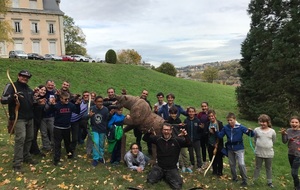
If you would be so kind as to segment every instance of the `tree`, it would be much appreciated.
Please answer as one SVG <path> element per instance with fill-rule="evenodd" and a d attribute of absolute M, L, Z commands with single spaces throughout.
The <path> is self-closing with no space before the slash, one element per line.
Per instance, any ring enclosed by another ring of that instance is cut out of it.
<path fill-rule="evenodd" d="M 142 58 L 139 54 L 138 52 L 133 49 L 126 49 L 128 50 L 123 50 L 119 51 L 117 57 L 118 55 L 118 62 L 122 64 L 132 64 L 139 65 L 141 62 Z"/>
<path fill-rule="evenodd" d="M 1 18 L 0 23 L 0 41 L 12 42 L 11 34 L 13 30 L 12 26 L 11 26 L 9 21 L 7 20 L 2 20 Z M 0 15 L 6 15 L 7 9 L 8 11 L 9 4 L 9 0 L 4 0 L 0 1 Z"/>
<path fill-rule="evenodd" d="M 250 1 L 248 12 L 251 17 L 251 22 L 250 29 L 245 40 L 242 44 L 241 53 L 243 57 L 240 62 L 241 68 L 239 71 L 241 86 L 236 89 L 238 103 L 238 107 L 242 116 L 249 119 L 256 119 L 262 113 L 268 114 L 272 119 L 274 123 L 281 124 L 285 124 L 288 119 L 292 114 L 297 113 L 300 105 L 300 100 L 299 96 L 300 90 L 300 67 L 299 63 L 300 39 L 299 32 L 300 28 L 299 24 L 300 20 L 299 13 L 299 5 L 298 1 L 292 0 L 285 1 L 277 0 L 272 0 L 268 1 L 262 0 Z"/>
<path fill-rule="evenodd" d="M 66 15 L 62 18 L 64 18 L 63 23 L 64 29 L 64 33 L 66 50 L 66 54 L 70 55 L 75 54 L 86 55 L 87 51 L 85 47 L 84 47 L 86 44 L 86 37 L 85 35 L 79 26 L 76 26 L 75 23 L 74 19 Z"/>
<path fill-rule="evenodd" d="M 110 49 L 106 52 L 105 57 L 106 64 L 107 63 L 116 64 L 117 62 L 117 56 L 115 51 L 111 49 Z"/>
<path fill-rule="evenodd" d="M 173 64 L 172 64 L 168 62 L 164 62 L 157 68 L 156 69 L 157 71 L 162 73 L 167 74 L 171 76 L 176 76 L 177 72 L 177 71 Z"/>
<path fill-rule="evenodd" d="M 208 66 L 206 69 L 205 68 L 202 75 L 202 79 L 205 81 L 210 82 L 208 83 L 213 83 L 214 80 L 218 78 L 218 69 L 215 67 Z"/>

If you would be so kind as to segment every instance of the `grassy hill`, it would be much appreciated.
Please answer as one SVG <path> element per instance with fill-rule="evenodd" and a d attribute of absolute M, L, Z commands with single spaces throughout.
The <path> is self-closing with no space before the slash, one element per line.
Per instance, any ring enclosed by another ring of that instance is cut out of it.
<path fill-rule="evenodd" d="M 15 60 L 11 59 L 0 59 L 0 88 L 3 89 L 8 80 L 6 76 L 6 70 L 9 69 L 11 78 L 16 81 L 18 72 L 23 69 L 29 70 L 33 76 L 30 80 L 29 85 L 33 88 L 40 84 L 45 84 L 45 81 L 50 79 L 55 81 L 57 88 L 60 88 L 64 80 L 70 81 L 72 93 L 81 93 L 85 90 L 94 91 L 99 95 L 106 96 L 106 89 L 113 86 L 120 95 L 122 87 L 128 90 L 128 94 L 139 96 L 144 88 L 149 91 L 149 100 L 153 105 L 156 101 L 156 93 L 161 91 L 166 94 L 172 92 L 176 95 L 175 103 L 180 105 L 185 108 L 188 106 L 194 106 L 199 111 L 201 102 L 205 101 L 209 102 L 210 107 L 216 110 L 219 120 L 226 124 L 225 116 L 229 112 L 237 113 L 234 87 L 215 84 L 204 83 L 186 80 L 165 75 L 145 68 L 140 66 L 91 63 Z M 123 166 L 112 167 L 108 164 L 93 168 L 90 163 L 90 159 L 84 155 L 85 151 L 83 146 L 79 147 L 77 160 L 68 160 L 64 158 L 65 165 L 60 168 L 56 168 L 51 164 L 52 156 L 48 154 L 37 166 L 33 167 L 28 166 L 25 168 L 26 172 L 24 175 L 17 175 L 12 172 L 12 161 L 13 147 L 6 132 L 6 120 L 2 106 L 0 109 L 0 138 L 1 154 L 3 158 L 0 164 L 0 189 L 73 189 L 123 189 L 129 186 L 142 187 L 146 189 L 168 189 L 168 186 L 163 182 L 151 186 L 145 183 L 149 167 L 142 175 L 134 172 L 130 172 Z M 225 175 L 221 179 L 208 175 L 204 178 L 202 174 L 195 172 L 191 174 L 182 174 L 185 182 L 183 190 L 197 186 L 202 186 L 208 189 L 240 189 L 239 184 L 232 183 L 230 179 L 231 175 L 227 162 L 227 158 L 224 158 L 225 166 L 224 171 Z M 287 147 L 280 142 L 280 134 L 275 145 L 275 156 L 273 165 L 274 183 L 276 189 L 292 189 L 293 186 L 287 159 Z M 245 137 L 244 142 L 246 149 L 246 163 L 248 170 L 248 175 L 250 179 L 253 175 L 254 159 L 254 154 L 250 147 L 249 138 Z M 266 188 L 265 172 L 263 171 L 257 185 L 246 187 L 249 189 L 257 189 Z M 258 126 L 255 122 L 246 121 L 238 119 L 239 121 L 248 127 L 254 128 Z M 129 131 L 127 145 L 134 141 L 133 135 Z M 106 158 L 110 157 L 107 153 Z"/>

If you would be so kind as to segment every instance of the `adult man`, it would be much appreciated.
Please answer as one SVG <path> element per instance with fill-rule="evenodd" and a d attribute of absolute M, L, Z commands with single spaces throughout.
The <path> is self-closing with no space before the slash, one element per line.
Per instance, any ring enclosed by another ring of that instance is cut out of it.
<path fill-rule="evenodd" d="M 170 107 L 174 106 L 173 105 L 177 107 L 178 111 L 177 113 L 177 117 L 179 117 L 181 113 L 182 114 L 186 116 L 188 116 L 187 112 L 179 105 L 174 104 L 175 95 L 171 93 L 170 93 L 166 96 L 167 100 L 167 104 L 163 105 L 158 111 L 157 114 L 163 117 L 165 119 L 163 120 L 168 120 L 169 116 L 169 111 Z"/>
<path fill-rule="evenodd" d="M 162 106 L 166 104 L 166 102 L 164 100 L 164 94 L 162 92 L 158 92 L 160 93 L 157 93 L 156 97 L 157 97 L 158 102 L 154 104 L 154 113 L 158 113 L 158 111 Z"/>
<path fill-rule="evenodd" d="M 14 153 L 13 164 L 13 168 L 15 172 L 22 172 L 21 167 L 23 162 L 31 164 L 37 164 L 32 158 L 29 151 L 30 151 L 32 141 L 34 137 L 33 116 L 34 116 L 33 109 L 33 98 L 34 94 L 33 91 L 27 84 L 32 75 L 27 70 L 23 70 L 18 73 L 18 80 L 13 83 L 16 89 L 16 92 L 12 84 L 7 84 L 3 92 L 1 100 L 1 104 L 8 104 L 10 120 L 12 121 L 16 119 L 16 125 L 12 127 L 14 127 L 15 138 Z M 19 109 L 17 109 L 18 113 L 18 117 L 16 118 L 15 108 L 19 105 Z"/>
<path fill-rule="evenodd" d="M 107 89 L 107 96 L 109 97 L 104 98 L 103 101 L 103 105 L 109 109 L 110 112 L 112 110 L 113 113 L 114 109 L 114 108 L 116 104 L 117 98 L 116 100 L 115 89 L 111 87 Z"/>
<path fill-rule="evenodd" d="M 187 133 L 183 128 L 178 136 L 182 136 L 185 138 L 179 137 L 172 137 L 172 127 L 169 123 L 165 123 L 162 128 L 162 136 L 150 136 L 150 142 L 156 145 L 157 149 L 156 148 L 157 154 L 157 164 L 153 166 L 150 172 L 147 177 L 147 182 L 151 184 L 156 183 L 162 179 L 163 179 L 170 185 L 172 189 L 181 189 L 183 181 L 179 173 L 177 168 L 177 164 L 179 157 L 180 151 L 182 147 L 189 146 L 190 142 L 189 138 L 187 137 Z"/>
<path fill-rule="evenodd" d="M 52 150 L 54 147 L 53 131 L 54 127 L 53 122 L 54 124 L 54 114 L 53 112 L 45 111 L 45 112 L 41 121 L 41 128 L 40 128 L 42 143 L 42 149 L 47 152 Z M 47 102 L 50 102 L 50 99 L 57 99 L 56 94 L 57 92 L 55 88 L 55 84 L 53 80 L 47 80 L 46 83 L 46 93 L 45 97 Z"/>

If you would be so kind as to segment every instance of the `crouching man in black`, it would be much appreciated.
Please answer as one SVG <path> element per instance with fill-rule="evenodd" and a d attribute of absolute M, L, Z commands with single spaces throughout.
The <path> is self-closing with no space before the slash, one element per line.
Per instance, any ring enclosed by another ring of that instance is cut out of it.
<path fill-rule="evenodd" d="M 178 171 L 177 164 L 179 157 L 181 147 L 189 146 L 190 142 L 189 137 L 188 139 L 187 133 L 183 128 L 178 136 L 179 137 L 172 136 L 172 127 L 169 123 L 165 123 L 162 128 L 162 136 L 155 136 L 151 135 L 149 141 L 156 145 L 157 157 L 157 164 L 155 164 L 150 172 L 147 177 L 147 183 L 153 184 L 158 182 L 163 179 L 170 185 L 172 189 L 178 190 L 182 188 L 183 181 Z"/>

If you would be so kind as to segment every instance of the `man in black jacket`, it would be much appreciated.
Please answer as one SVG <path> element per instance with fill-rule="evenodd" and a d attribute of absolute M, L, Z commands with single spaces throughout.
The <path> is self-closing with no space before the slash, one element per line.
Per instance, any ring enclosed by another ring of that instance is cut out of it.
<path fill-rule="evenodd" d="M 12 84 L 7 84 L 3 92 L 1 100 L 1 104 L 8 104 L 10 120 L 12 124 L 14 120 L 17 119 L 16 123 L 14 127 L 15 139 L 14 151 L 13 166 L 14 171 L 21 172 L 21 167 L 23 162 L 31 164 L 37 164 L 32 158 L 29 152 L 30 150 L 32 141 L 34 137 L 33 118 L 34 115 L 33 110 L 33 98 L 34 94 L 33 91 L 27 84 L 32 75 L 26 70 L 23 70 L 18 73 L 18 80 L 13 84 L 16 88 L 16 92 Z M 19 103 L 19 109 L 14 109 L 18 106 L 18 101 Z M 16 118 L 16 113 L 18 110 L 18 118 Z"/>
<path fill-rule="evenodd" d="M 159 180 L 163 179 L 170 185 L 172 189 L 182 189 L 182 185 L 183 181 L 178 171 L 177 164 L 181 148 L 184 147 L 189 146 L 190 142 L 189 137 L 188 139 L 187 133 L 183 128 L 177 138 L 172 136 L 172 127 L 169 123 L 165 123 L 162 128 L 162 136 L 150 136 L 150 142 L 156 145 L 157 149 L 157 163 L 158 164 L 154 165 L 147 178 L 147 182 L 151 184 L 157 183 Z"/>

